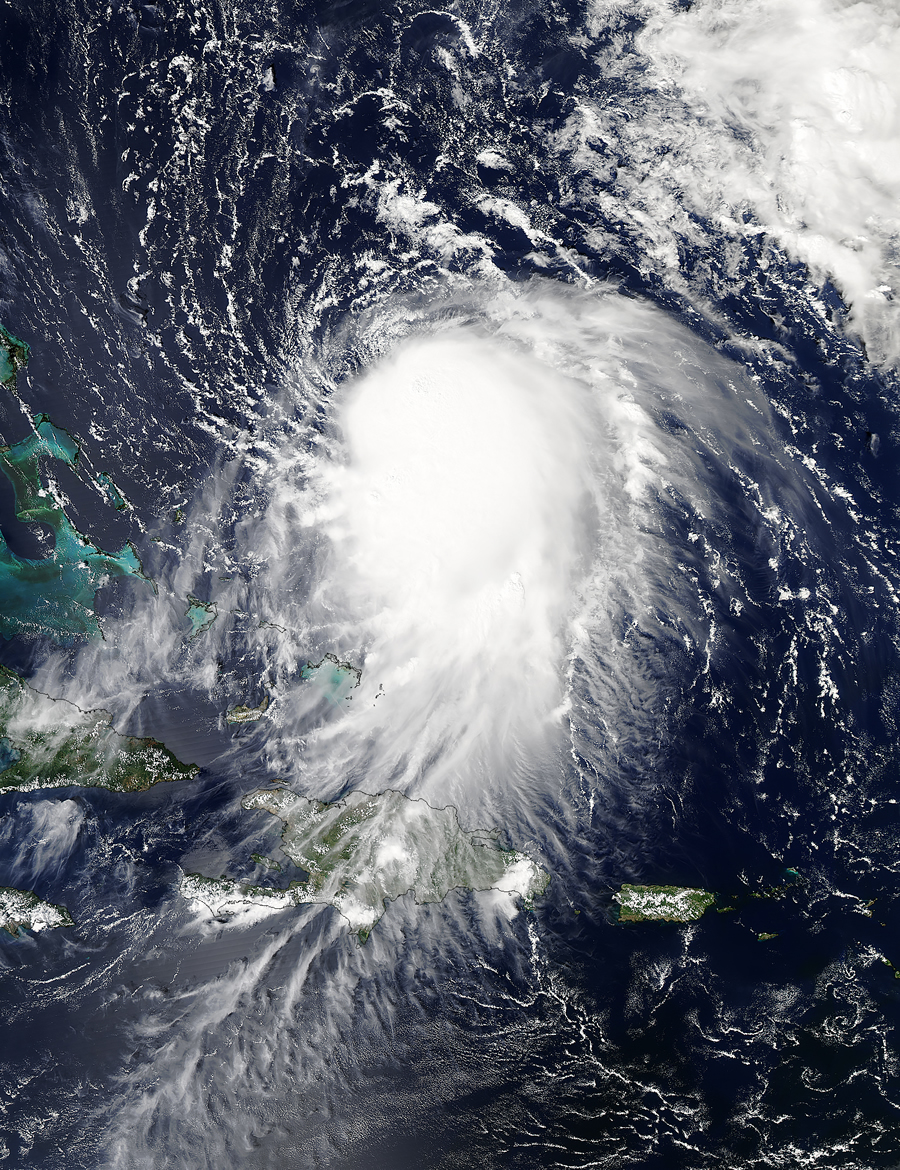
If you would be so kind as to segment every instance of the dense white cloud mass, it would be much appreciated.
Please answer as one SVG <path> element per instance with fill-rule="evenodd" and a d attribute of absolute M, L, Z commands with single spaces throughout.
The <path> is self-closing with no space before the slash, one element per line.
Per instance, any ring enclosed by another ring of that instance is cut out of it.
<path fill-rule="evenodd" d="M 365 323 L 363 337 L 383 355 L 338 390 L 331 403 L 329 430 L 309 454 L 284 441 L 267 464 L 265 517 L 241 525 L 242 557 L 264 566 L 243 606 L 296 633 L 300 643 L 278 642 L 280 679 L 269 716 L 282 728 L 270 746 L 272 768 L 321 799 L 354 787 L 377 792 L 389 786 L 442 803 L 462 801 L 475 818 L 496 798 L 529 804 L 527 785 L 565 741 L 569 698 L 568 661 L 581 652 L 600 661 L 597 686 L 610 687 L 608 719 L 621 722 L 614 708 L 635 686 L 629 661 L 610 654 L 611 630 L 625 610 L 640 624 L 670 589 L 672 549 L 659 538 L 654 504 L 661 492 L 691 501 L 701 516 L 718 505 L 707 499 L 690 430 L 661 428 L 656 414 L 674 410 L 727 451 L 750 430 L 764 432 L 766 406 L 737 369 L 656 309 L 611 293 L 580 294 L 537 285 L 420 318 L 392 341 L 384 320 Z M 297 665 L 328 651 L 363 669 L 359 687 L 337 693 L 323 723 L 321 689 L 296 679 Z M 696 618 L 671 595 L 664 602 L 690 630 Z M 576 647 L 594 636 L 600 645 Z"/>
<path fill-rule="evenodd" d="M 641 0 L 633 5 L 595 0 L 591 25 L 595 35 L 635 12 L 645 24 L 635 41 L 636 53 L 604 55 L 603 64 L 611 76 L 643 81 L 644 94 L 626 105 L 583 96 L 556 144 L 585 173 L 609 181 L 612 159 L 619 160 L 615 192 L 599 196 L 604 208 L 644 232 L 648 262 L 665 269 L 670 280 L 681 269 L 684 249 L 701 249 L 691 263 L 702 262 L 703 221 L 711 221 L 735 242 L 761 233 L 792 257 L 809 265 L 815 282 L 831 278 L 851 308 L 851 322 L 865 340 L 874 361 L 895 362 L 900 351 L 900 319 L 897 312 L 900 185 L 900 69 L 900 10 L 889 0 L 799 0 L 786 6 L 773 0 L 701 0 L 677 9 L 666 0 Z M 738 266 L 737 250 L 728 264 Z"/>
<path fill-rule="evenodd" d="M 84 706 L 108 706 L 122 726 L 163 659 L 168 674 L 207 689 L 220 709 L 218 664 L 237 628 L 259 666 L 256 702 L 268 693 L 266 768 L 312 798 L 333 799 L 349 789 L 379 792 L 390 786 L 440 805 L 458 802 L 476 825 L 503 799 L 507 824 L 526 818 L 571 736 L 571 675 L 576 659 L 589 674 L 595 713 L 616 739 L 626 725 L 635 736 L 660 702 L 639 655 L 617 653 L 623 627 L 659 629 L 657 611 L 669 613 L 680 644 L 700 648 L 714 639 L 706 614 L 675 565 L 684 552 L 659 528 L 661 500 L 703 525 L 722 507 L 708 486 L 708 457 L 726 461 L 736 448 L 771 449 L 768 405 L 741 370 L 660 310 L 608 290 L 577 292 L 538 282 L 528 286 L 488 289 L 363 320 L 337 347 L 370 355 L 358 376 L 331 385 L 326 412 L 257 436 L 255 446 L 213 481 L 197 507 L 195 547 L 154 597 L 144 596 L 145 618 L 117 631 L 117 642 L 85 648 L 77 700 Z M 216 582 L 217 620 L 201 636 L 186 640 L 183 600 L 188 582 L 209 553 L 203 534 L 214 515 L 237 518 L 231 562 L 247 571 Z M 347 674 L 333 687 L 330 670 L 308 681 L 303 668 L 326 653 L 362 671 L 358 687 Z M 253 472 L 253 505 L 232 511 L 239 465 Z M 318 357 L 320 380 L 342 364 L 339 352 Z M 777 524 L 755 485 L 749 484 L 764 524 Z M 89 655 L 104 663 L 102 671 L 87 668 Z"/>
<path fill-rule="evenodd" d="M 41 481 L 85 537 L 118 548 L 131 534 L 146 574 L 97 583 L 102 640 L 6 648 L 56 733 L 62 697 L 124 734 L 157 738 L 197 775 L 143 792 L 20 792 L 1 830 L 13 913 L 24 890 L 77 923 L 7 947 L 8 1033 L 35 1039 L 7 1056 L 0 1160 L 51 1167 L 328 1170 L 638 1164 L 706 1170 L 795 1163 L 867 1170 L 889 1141 L 897 1105 L 870 1038 L 889 1034 L 893 955 L 882 953 L 896 876 L 898 569 L 895 455 L 900 334 L 900 4 L 894 0 L 584 0 L 583 4 L 216 5 L 111 5 L 102 17 L 61 6 L 47 35 L 23 18 L 6 104 L 34 100 L 1 144 L 8 242 L 2 320 L 34 349 L 7 402 L 11 439 L 48 413 L 82 449 L 76 469 L 42 454 Z M 623 888 L 719 891 L 703 922 L 615 925 Z M 847 1088 L 821 1093 L 823 1066 L 809 1029 L 827 1036 Z M 0 764 L 23 750 L 11 723 Z M 38 590 L 52 558 L 23 568 Z M 69 779 L 85 757 L 58 755 Z"/>
<path fill-rule="evenodd" d="M 898 323 L 887 297 L 897 294 L 897 251 L 900 216 L 900 9 L 890 3 L 804 0 L 789 6 L 770 0 L 701 0 L 675 19 L 660 7 L 638 44 L 653 58 L 659 84 L 680 89 L 715 137 L 715 153 L 703 161 L 716 164 L 706 182 L 720 180 L 724 218 L 748 206 L 762 227 L 815 271 L 830 275 L 852 306 L 852 318 L 878 358 L 897 357 Z"/>
<path fill-rule="evenodd" d="M 182 666 L 193 680 L 209 678 L 236 621 L 265 669 L 270 703 L 256 749 L 252 733 L 241 741 L 239 762 L 261 780 L 278 774 L 294 790 L 319 800 L 395 788 L 440 806 L 454 803 L 466 828 L 497 825 L 561 883 L 545 816 L 565 770 L 591 754 L 608 772 L 584 777 L 584 797 L 613 835 L 631 832 L 643 802 L 659 799 L 646 779 L 647 751 L 666 719 L 673 663 L 708 664 L 719 643 L 710 591 L 745 605 L 757 586 L 743 580 L 726 535 L 737 516 L 765 543 L 790 542 L 813 503 L 794 498 L 787 520 L 777 505 L 783 449 L 777 446 L 765 397 L 750 378 L 667 314 L 609 289 L 579 292 L 539 282 L 396 311 L 362 320 L 318 361 L 322 380 L 348 352 L 378 353 L 356 376 L 329 385 L 322 412 L 258 437 L 254 504 L 238 520 L 232 557 L 254 571 L 221 584 L 218 621 L 190 644 Z M 476 924 L 484 939 L 501 940 L 518 908 L 496 891 L 466 902 L 449 900 L 426 911 L 400 898 L 364 948 L 343 948 L 327 974 L 328 1005 L 300 1068 L 292 1067 L 292 1033 L 317 956 L 341 936 L 341 919 L 314 906 L 290 922 L 243 967 L 233 967 L 211 995 L 184 995 L 177 1032 L 161 1017 L 145 1034 L 153 1050 L 142 1084 L 116 1122 L 114 1147 L 124 1167 L 137 1147 L 151 1149 L 156 1124 L 180 1126 L 217 1082 L 216 1045 L 249 1011 L 273 1040 L 266 1069 L 257 1070 L 251 1050 L 232 1049 L 234 1085 L 290 1068 L 291 1084 L 312 1086 L 336 1060 L 368 966 L 385 962 L 415 916 L 416 945 L 445 955 Z M 256 907 L 223 931 L 202 912 L 180 925 L 192 945 L 235 946 L 275 910 Z M 305 664 L 328 652 L 362 669 L 357 687 L 302 677 Z M 174 652 L 184 641 L 184 619 L 160 591 L 152 629 L 181 617 L 159 640 Z M 640 776 L 625 805 L 606 800 L 610 781 L 637 756 Z M 204 515 L 230 511 L 235 477 L 227 474 L 203 500 Z M 732 481 L 733 501 L 716 494 L 721 474 L 750 458 L 757 477 Z"/>
<path fill-rule="evenodd" d="M 412 779 L 425 759 L 455 745 L 439 766 L 444 775 L 480 743 L 496 754 L 510 750 L 524 730 L 536 731 L 562 697 L 558 667 L 564 651 L 561 638 L 578 550 L 580 512 L 588 486 L 588 451 L 577 418 L 592 415 L 585 388 L 501 342 L 459 331 L 409 341 L 360 380 L 347 397 L 339 416 L 346 441 L 346 463 L 323 470 L 330 513 L 325 526 L 336 551 L 327 589 L 364 623 L 367 632 L 366 679 L 352 719 L 361 735 L 387 734 L 385 746 Z"/>

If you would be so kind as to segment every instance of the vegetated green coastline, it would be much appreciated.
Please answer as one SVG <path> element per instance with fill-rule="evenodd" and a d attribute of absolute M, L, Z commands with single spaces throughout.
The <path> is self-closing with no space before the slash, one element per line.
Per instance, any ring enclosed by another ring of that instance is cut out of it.
<path fill-rule="evenodd" d="M 39 932 L 43 930 L 74 926 L 75 922 L 65 907 L 53 904 L 42 900 L 32 891 L 25 891 L 9 887 L 0 887 L 0 928 L 15 938 L 21 938 L 25 930 Z"/>
<path fill-rule="evenodd" d="M 617 906 L 616 919 L 619 923 L 667 922 L 688 923 L 697 921 L 712 908 L 723 914 L 740 911 L 755 902 L 781 898 L 801 880 L 797 870 L 789 868 L 784 871 L 786 882 L 754 891 L 749 889 L 729 895 L 701 888 L 664 885 L 647 885 L 624 883 L 613 896 L 613 903 Z M 778 937 L 777 932 L 766 931 L 755 934 L 759 941 L 770 941 Z"/>
<path fill-rule="evenodd" d="M 216 917 L 254 906 L 278 910 L 313 903 L 334 906 L 363 943 L 386 911 L 387 903 L 412 892 L 418 904 L 441 902 L 453 889 L 496 890 L 520 898 L 528 910 L 549 885 L 550 875 L 522 851 L 502 849 L 497 843 L 500 830 L 463 830 L 453 806 L 440 809 L 391 789 L 375 796 L 357 791 L 331 804 L 299 796 L 286 788 L 259 789 L 242 800 L 244 809 L 268 812 L 282 821 L 281 848 L 291 862 L 309 875 L 281 890 L 227 878 L 184 873 L 180 889 L 185 898 L 203 903 Z M 255 862 L 270 870 L 278 864 L 255 854 Z"/>
<path fill-rule="evenodd" d="M 32 688 L 25 680 L 7 667 L 0 667 L 0 792 L 37 790 L 72 786 L 99 787 L 122 792 L 139 792 L 159 783 L 191 778 L 199 771 L 195 764 L 185 764 L 156 739 L 121 735 L 112 728 L 112 717 L 106 710 L 84 710 L 68 700 L 52 698 Z"/>

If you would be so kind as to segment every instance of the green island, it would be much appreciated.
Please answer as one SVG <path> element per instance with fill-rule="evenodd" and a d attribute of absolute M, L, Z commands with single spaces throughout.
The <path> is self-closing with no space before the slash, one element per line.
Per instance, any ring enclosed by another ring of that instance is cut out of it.
<path fill-rule="evenodd" d="M 343 700 L 350 698 L 350 691 L 359 686 L 362 671 L 347 662 L 342 662 L 332 653 L 326 653 L 318 663 L 307 663 L 300 672 L 301 679 L 311 681 L 333 705 L 340 706 Z"/>
<path fill-rule="evenodd" d="M 70 434 L 54 425 L 45 414 L 38 414 L 35 419 L 33 432 L 15 445 L 0 447 L 0 471 L 14 487 L 15 515 L 20 522 L 45 524 L 54 536 L 54 548 L 51 556 L 36 560 L 15 556 L 0 535 L 0 589 L 5 600 L 0 616 L 0 634 L 8 638 L 20 633 L 50 634 L 64 641 L 79 636 L 100 636 L 101 632 L 94 608 L 97 591 L 111 577 L 132 576 L 148 583 L 133 544 L 128 543 L 116 554 L 107 553 L 87 540 L 70 522 L 50 480 L 42 474 L 46 460 L 57 460 L 76 470 L 80 448 Z"/>
<path fill-rule="evenodd" d="M 17 371 L 27 365 L 30 357 L 30 349 L 27 344 L 16 337 L 0 323 L 0 383 L 15 391 L 16 377 Z"/>
<path fill-rule="evenodd" d="M 252 853 L 251 860 L 258 866 L 272 872 L 282 872 L 282 867 L 279 862 L 271 858 L 257 853 Z"/>
<path fill-rule="evenodd" d="M 715 901 L 715 894 L 702 889 L 668 886 L 640 885 L 623 884 L 618 894 L 614 895 L 613 900 L 619 904 L 619 922 L 660 921 L 689 922 L 699 919 Z"/>
<path fill-rule="evenodd" d="M 14 937 L 21 937 L 23 930 L 39 931 L 61 927 L 70 927 L 76 925 L 68 911 L 63 907 L 43 901 L 30 891 L 22 891 L 9 887 L 0 887 L 0 927 Z"/>
<path fill-rule="evenodd" d="M 206 603 L 201 601 L 193 595 L 188 595 L 188 608 L 185 614 L 191 624 L 191 632 L 189 636 L 191 639 L 210 628 L 218 616 L 218 610 L 215 603 Z"/>
<path fill-rule="evenodd" d="M 269 705 L 270 699 L 267 694 L 258 707 L 250 707 L 240 705 L 230 709 L 226 713 L 226 722 L 230 724 L 237 724 L 257 721 L 262 719 Z"/>
<path fill-rule="evenodd" d="M 181 763 L 168 749 L 154 739 L 124 736 L 112 730 L 110 713 L 102 710 L 85 710 L 63 699 L 53 699 L 31 688 L 22 678 L 7 668 L 0 667 L 0 792 L 12 790 L 26 791 L 71 786 L 100 787 L 117 791 L 138 792 L 161 782 L 185 779 L 197 774 L 197 766 Z"/>
<path fill-rule="evenodd" d="M 183 874 L 180 891 L 186 898 L 203 903 L 216 916 L 256 906 L 275 910 L 315 903 L 335 906 L 363 944 L 386 910 L 386 903 L 412 891 L 418 904 L 440 902 L 452 889 L 499 890 L 521 897 L 527 909 L 546 888 L 551 877 L 524 853 L 498 847 L 499 830 L 466 832 L 461 828 L 455 807 L 438 808 L 391 790 L 376 796 L 356 792 L 333 804 L 313 801 L 282 788 L 255 791 L 242 800 L 244 809 L 265 811 L 283 821 L 281 844 L 286 857 L 309 874 L 305 881 L 292 882 L 286 890 L 246 884 L 225 877 L 211 878 L 196 874 Z"/>
<path fill-rule="evenodd" d="M 803 882 L 797 869 L 787 868 L 783 871 L 785 879 L 781 884 L 760 888 L 745 888 L 727 895 L 697 888 L 657 885 L 623 884 L 618 893 L 613 895 L 613 901 L 618 904 L 618 922 L 658 921 L 689 922 L 697 920 L 713 905 L 720 914 L 739 912 L 760 900 L 766 901 L 780 899 Z M 758 941 L 770 941 L 778 937 L 777 932 L 756 933 Z"/>

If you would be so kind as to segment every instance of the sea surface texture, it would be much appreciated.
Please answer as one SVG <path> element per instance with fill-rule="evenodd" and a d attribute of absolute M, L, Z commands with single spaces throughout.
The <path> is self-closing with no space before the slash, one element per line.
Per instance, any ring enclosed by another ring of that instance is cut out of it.
<path fill-rule="evenodd" d="M 41 1170 L 880 1170 L 900 1166 L 900 482 L 900 11 L 895 0 L 455 0 L 297 0 L 3 0 L 0 94 L 0 1166 Z"/>

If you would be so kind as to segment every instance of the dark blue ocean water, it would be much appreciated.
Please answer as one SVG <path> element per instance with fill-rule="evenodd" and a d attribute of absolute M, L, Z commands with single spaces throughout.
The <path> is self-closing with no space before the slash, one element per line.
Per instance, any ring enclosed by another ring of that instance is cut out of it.
<path fill-rule="evenodd" d="M 258 879 L 248 854 L 278 850 L 277 824 L 239 809 L 239 796 L 278 776 L 323 712 L 291 735 L 264 724 L 228 728 L 221 713 L 278 680 L 277 647 L 305 630 L 274 632 L 267 660 L 245 616 L 221 609 L 214 651 L 148 623 L 136 583 L 108 583 L 97 598 L 111 645 L 126 644 L 132 689 L 106 687 L 119 731 L 155 737 L 201 769 L 195 780 L 130 796 L 77 788 L 4 796 L 0 881 L 69 908 L 77 927 L 3 941 L 2 1139 L 12 1167 L 447 1168 L 452 1167 L 888 1167 L 897 1165 L 898 898 L 897 370 L 868 352 L 848 295 L 763 230 L 735 236 L 703 186 L 716 168 L 683 130 L 703 120 L 655 80 L 640 35 L 658 6 L 337 4 L 12 3 L 0 9 L 5 47 L 0 64 L 0 321 L 33 348 L 14 395 L 0 392 L 0 431 L 6 444 L 24 438 L 39 411 L 80 439 L 92 469 L 109 473 L 133 507 L 121 514 L 62 471 L 72 522 L 105 550 L 132 539 L 163 597 L 215 599 L 226 577 L 258 599 L 268 587 L 247 535 L 276 492 L 259 467 L 283 439 L 313 446 L 329 430 L 331 396 L 390 345 L 370 322 L 453 316 L 487 330 L 495 288 L 601 297 L 654 308 L 712 362 L 729 361 L 769 409 L 767 448 L 747 439 L 749 424 L 711 374 L 705 413 L 635 385 L 676 485 L 647 489 L 644 611 L 617 593 L 607 618 L 622 673 L 612 676 L 601 627 L 571 657 L 572 736 L 549 775 L 491 814 L 515 847 L 530 847 L 553 876 L 547 895 L 496 935 L 476 894 L 455 891 L 441 906 L 393 905 L 365 948 L 356 948 L 331 909 L 200 929 L 176 889 L 180 869 Z M 71 697 L 103 695 L 105 659 L 48 638 L 4 642 L 1 662 Z M 714 889 L 718 906 L 695 925 L 617 923 L 612 894 L 626 881 Z M 40 536 L 15 520 L 11 493 L 0 482 L 0 530 L 15 555 L 42 556 Z M 585 104 L 610 115 L 576 153 L 569 138 Z M 316 554 L 300 537 L 284 551 L 303 565 Z"/>

